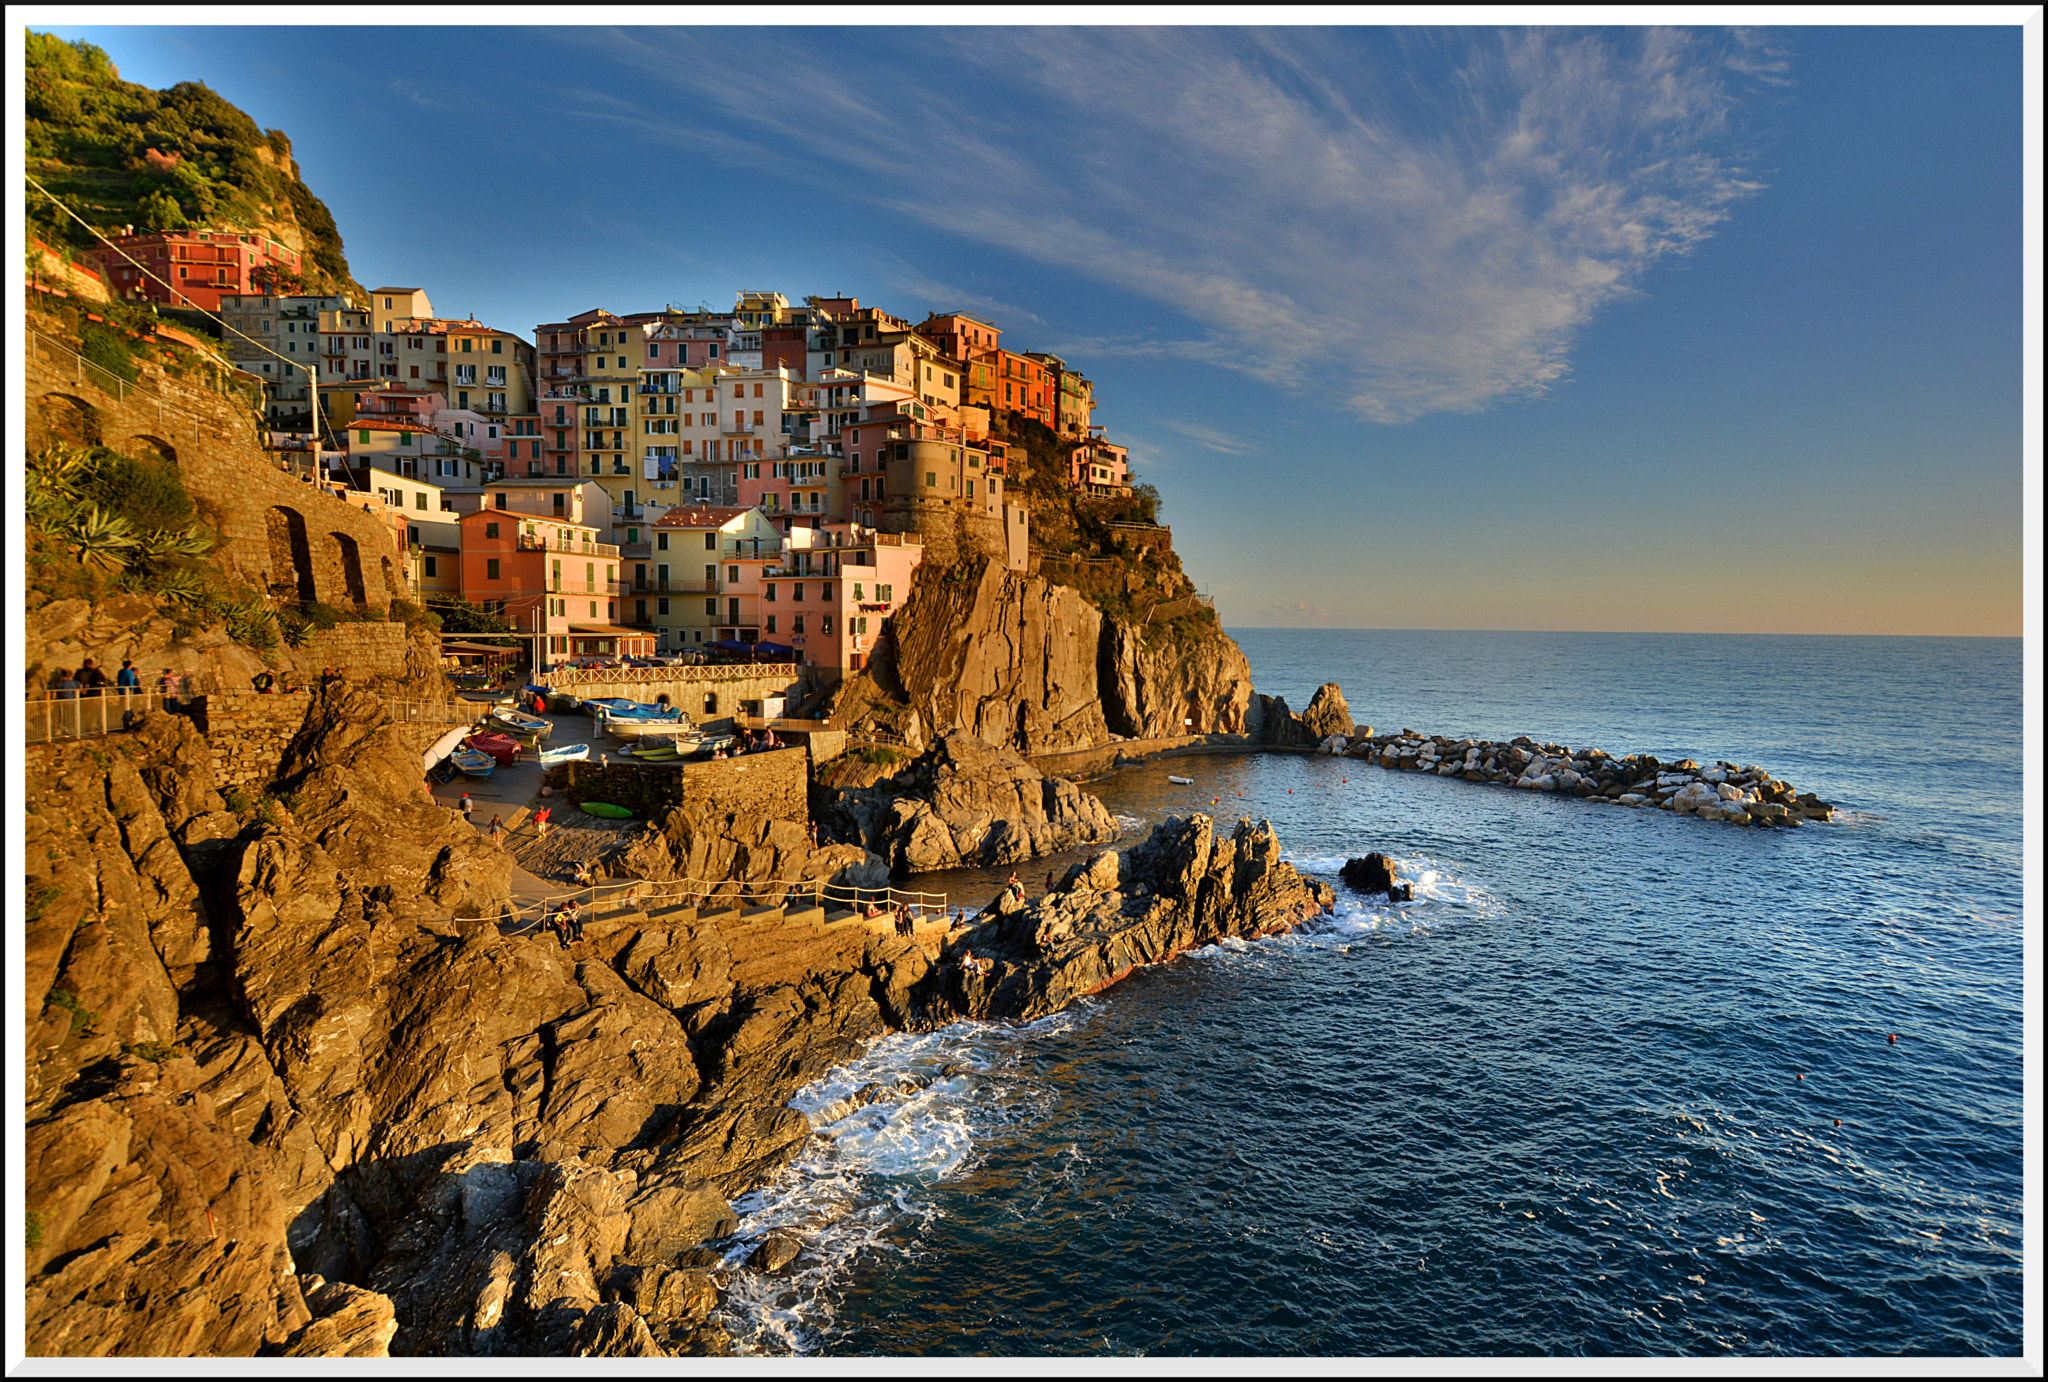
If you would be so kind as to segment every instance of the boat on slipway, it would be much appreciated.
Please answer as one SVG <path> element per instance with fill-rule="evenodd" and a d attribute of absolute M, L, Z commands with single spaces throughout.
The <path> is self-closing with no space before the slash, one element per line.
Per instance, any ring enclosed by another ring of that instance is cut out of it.
<path fill-rule="evenodd" d="M 584 743 L 553 748 L 542 748 L 538 750 L 540 764 L 544 767 L 575 761 L 586 761 L 590 754 L 590 744 Z"/>
<path fill-rule="evenodd" d="M 449 757 L 458 770 L 466 776 L 477 779 L 488 779 L 498 766 L 498 761 L 489 754 L 478 750 L 465 748 L 454 751 Z"/>
<path fill-rule="evenodd" d="M 538 739 L 546 737 L 553 729 L 552 721 L 517 709 L 501 708 L 494 711 L 490 718 L 494 727 L 516 735 L 529 736 Z"/>

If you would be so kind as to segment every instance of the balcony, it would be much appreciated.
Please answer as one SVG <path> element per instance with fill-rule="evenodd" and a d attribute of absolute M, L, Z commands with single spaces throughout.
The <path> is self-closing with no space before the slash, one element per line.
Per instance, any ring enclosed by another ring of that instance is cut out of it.
<path fill-rule="evenodd" d="M 630 592 L 637 595 L 652 594 L 719 594 L 724 588 L 723 583 L 715 579 L 686 579 L 651 577 L 639 577 L 630 582 Z"/>
<path fill-rule="evenodd" d="M 615 545 L 599 543 L 584 544 L 550 543 L 545 536 L 521 534 L 517 544 L 519 551 L 556 551 L 565 556 L 581 555 L 588 558 L 619 559 L 620 549 Z M 494 510 L 514 517 L 525 517 L 514 510 Z"/>
<path fill-rule="evenodd" d="M 601 580 L 592 582 L 567 580 L 550 581 L 546 594 L 559 595 L 612 598 L 629 593 L 629 582 L 613 580 L 609 581 Z"/>

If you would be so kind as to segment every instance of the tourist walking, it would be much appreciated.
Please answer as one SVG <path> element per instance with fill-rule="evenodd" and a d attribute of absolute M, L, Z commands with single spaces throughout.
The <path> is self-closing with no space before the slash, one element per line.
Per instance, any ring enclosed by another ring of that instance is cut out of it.
<path fill-rule="evenodd" d="M 505 832 L 499 815 L 494 815 L 489 827 L 489 837 L 492 844 L 502 849 L 504 845 Z"/>
<path fill-rule="evenodd" d="M 82 696 L 95 697 L 102 695 L 109 682 L 103 671 L 97 667 L 91 658 L 84 660 L 77 674 Z"/>
<path fill-rule="evenodd" d="M 117 692 L 122 696 L 140 695 L 139 675 L 133 666 L 132 660 L 124 660 L 116 677 Z"/>
<path fill-rule="evenodd" d="M 80 688 L 80 683 L 71 670 L 58 668 L 51 682 L 51 686 L 57 700 L 72 700 L 77 698 Z"/>
<path fill-rule="evenodd" d="M 551 807 L 543 807 L 536 812 L 533 817 L 535 826 L 536 838 L 544 838 L 551 818 Z"/>
<path fill-rule="evenodd" d="M 474 825 L 473 816 L 473 802 L 469 793 L 465 790 L 460 796 L 460 809 L 466 824 Z"/>
<path fill-rule="evenodd" d="M 159 692 L 167 709 L 175 709 L 178 705 L 178 678 L 169 667 L 162 669 L 158 682 Z"/>

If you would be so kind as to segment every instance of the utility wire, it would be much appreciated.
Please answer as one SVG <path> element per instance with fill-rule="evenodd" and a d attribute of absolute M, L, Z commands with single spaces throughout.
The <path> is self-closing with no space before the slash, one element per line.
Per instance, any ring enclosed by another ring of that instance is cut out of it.
<path fill-rule="evenodd" d="M 79 215 L 32 176 L 24 173 L 25 180 L 44 195 L 59 209 L 76 221 L 104 245 L 136 268 L 139 272 L 163 286 L 168 293 L 179 296 L 179 290 L 169 282 L 155 274 Z M 289 359 L 266 344 L 232 326 L 215 311 L 194 306 L 189 309 L 211 318 L 224 329 L 289 366 L 303 366 L 301 362 Z M 311 409 L 316 425 L 330 442 L 335 437 L 320 406 L 317 365 L 309 369 Z M 151 303 L 151 312 L 155 315 L 155 304 Z"/>

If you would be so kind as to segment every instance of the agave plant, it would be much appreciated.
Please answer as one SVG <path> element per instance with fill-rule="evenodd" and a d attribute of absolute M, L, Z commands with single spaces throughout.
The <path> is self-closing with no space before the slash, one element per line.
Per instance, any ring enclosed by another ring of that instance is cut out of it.
<path fill-rule="evenodd" d="M 203 530 L 195 527 L 189 527 L 181 530 L 153 530 L 144 534 L 138 541 L 138 552 L 145 558 L 157 558 L 174 555 L 202 556 L 212 551 L 213 537 Z"/>
<path fill-rule="evenodd" d="M 198 604 L 206 596 L 206 585 L 198 574 L 188 570 L 172 570 L 163 573 L 156 579 L 155 588 L 159 596 L 175 604 L 189 606 Z"/>
<path fill-rule="evenodd" d="M 276 635 L 269 608 L 260 597 L 247 597 L 226 603 L 223 611 L 225 628 L 230 638 L 239 643 L 260 650 L 274 646 Z"/>
<path fill-rule="evenodd" d="M 122 567 L 138 542 L 127 519 L 106 513 L 95 505 L 88 505 L 63 528 L 64 539 L 75 549 L 80 565 L 89 563 L 106 568 Z"/>

